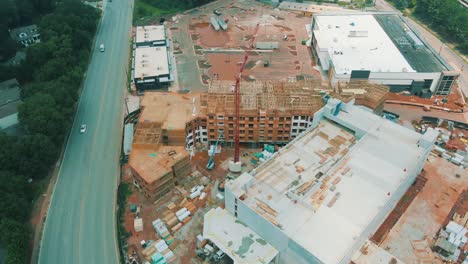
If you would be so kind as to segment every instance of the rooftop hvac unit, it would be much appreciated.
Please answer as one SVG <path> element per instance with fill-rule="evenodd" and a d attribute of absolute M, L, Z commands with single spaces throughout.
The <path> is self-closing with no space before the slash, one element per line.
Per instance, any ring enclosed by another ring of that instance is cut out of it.
<path fill-rule="evenodd" d="M 364 31 L 364 30 L 362 31 L 349 31 L 349 33 L 348 37 L 368 37 L 368 31 Z"/>

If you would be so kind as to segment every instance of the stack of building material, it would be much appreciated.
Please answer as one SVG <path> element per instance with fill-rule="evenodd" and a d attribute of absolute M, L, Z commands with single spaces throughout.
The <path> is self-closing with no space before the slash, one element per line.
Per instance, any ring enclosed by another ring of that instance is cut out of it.
<path fill-rule="evenodd" d="M 154 254 L 151 257 L 151 263 L 154 264 L 163 264 L 167 263 L 165 259 L 164 258 L 161 253 L 158 252 Z"/>
<path fill-rule="evenodd" d="M 166 238 L 165 239 L 166 244 L 169 245 L 173 243 L 174 239 L 175 238 L 171 235 L 172 236 L 169 236 Z"/>
<path fill-rule="evenodd" d="M 179 230 L 182 226 L 182 223 L 180 223 L 176 224 L 173 228 L 172 226 L 172 229 L 171 229 L 173 233 L 174 233 Z"/>
<path fill-rule="evenodd" d="M 154 248 L 158 251 L 152 256 L 152 260 L 155 254 L 157 259 L 160 259 L 160 254 L 163 257 L 165 262 L 157 262 L 160 263 L 170 263 L 174 261 L 175 257 L 172 251 L 169 247 L 169 245 L 173 243 L 174 239 L 171 235 L 165 242 L 165 240 L 161 240 L 155 243 L 153 248 Z"/>
<path fill-rule="evenodd" d="M 197 185 L 199 186 L 194 186 L 191 190 L 191 192 L 189 196 L 189 198 L 193 200 L 194 199 L 199 196 L 204 189 L 205 187 L 202 185 Z"/>
<path fill-rule="evenodd" d="M 139 232 L 143 231 L 143 219 L 141 218 L 135 218 L 134 221 L 134 226 L 135 232 Z"/>
<path fill-rule="evenodd" d="M 190 216 L 190 210 L 189 212 L 185 206 L 184 208 L 183 208 L 176 212 L 176 216 L 180 222 L 184 222 L 182 221 L 186 219 L 186 218 Z"/>
<path fill-rule="evenodd" d="M 162 252 L 166 250 L 167 248 L 168 250 L 168 246 L 165 240 L 161 240 L 157 241 L 154 245 L 155 249 L 156 248 L 158 252 Z"/>
<path fill-rule="evenodd" d="M 190 202 L 186 204 L 186 207 L 188 211 L 189 211 L 191 215 L 195 215 L 194 214 L 198 208 L 195 206 L 193 202 Z"/>
<path fill-rule="evenodd" d="M 166 225 L 170 228 L 172 228 L 179 223 L 179 222 L 176 216 L 175 215 L 173 216 L 166 221 Z"/>
<path fill-rule="evenodd" d="M 166 226 L 160 219 L 156 219 L 156 220 L 152 222 L 152 224 L 155 230 L 162 239 L 163 237 L 163 239 L 170 235 L 168 230 Z"/>
<path fill-rule="evenodd" d="M 148 260 L 155 252 L 156 254 L 156 248 L 154 246 L 154 242 L 153 242 L 148 245 L 147 246 L 142 252 L 143 256 Z"/>

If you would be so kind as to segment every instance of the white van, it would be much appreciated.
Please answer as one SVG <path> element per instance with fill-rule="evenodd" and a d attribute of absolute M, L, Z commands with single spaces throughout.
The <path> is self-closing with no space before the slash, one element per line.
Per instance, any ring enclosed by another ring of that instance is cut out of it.
<path fill-rule="evenodd" d="M 105 50 L 104 44 L 100 44 L 100 51 L 102 52 L 106 51 Z"/>

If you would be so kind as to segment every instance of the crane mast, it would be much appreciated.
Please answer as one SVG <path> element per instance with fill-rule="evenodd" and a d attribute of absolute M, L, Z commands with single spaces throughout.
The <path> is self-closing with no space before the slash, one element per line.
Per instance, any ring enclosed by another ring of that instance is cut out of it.
<path fill-rule="evenodd" d="M 238 163 L 240 158 L 240 137 L 239 126 L 240 104 L 240 82 L 242 74 L 247 62 L 249 56 L 248 51 L 252 50 L 260 24 L 257 23 L 253 33 L 252 37 L 249 42 L 248 48 L 245 51 L 244 57 L 238 74 L 235 78 L 235 101 L 234 99 L 235 107 L 235 123 L 236 127 L 235 134 L 235 146 L 234 163 Z"/>

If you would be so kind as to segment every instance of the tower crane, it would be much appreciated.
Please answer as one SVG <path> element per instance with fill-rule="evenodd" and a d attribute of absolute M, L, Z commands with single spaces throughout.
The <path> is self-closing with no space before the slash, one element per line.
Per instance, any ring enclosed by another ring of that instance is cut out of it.
<path fill-rule="evenodd" d="M 244 52 L 243 60 L 238 73 L 235 77 L 235 90 L 234 88 L 235 98 L 234 102 L 235 104 L 235 145 L 234 162 L 230 165 L 230 170 L 234 172 L 240 172 L 241 168 L 240 159 L 240 146 L 239 123 L 240 101 L 240 82 L 242 74 L 247 62 L 249 56 L 248 52 L 252 50 L 254 46 L 254 41 L 255 41 L 260 24 L 258 22 L 255 27 L 252 36 L 253 37 L 249 40 L 249 44 Z"/>

